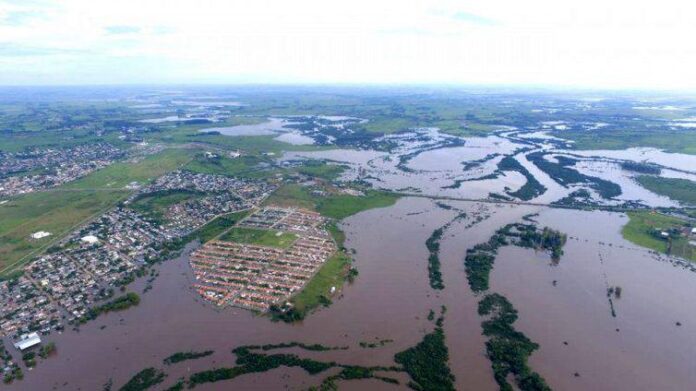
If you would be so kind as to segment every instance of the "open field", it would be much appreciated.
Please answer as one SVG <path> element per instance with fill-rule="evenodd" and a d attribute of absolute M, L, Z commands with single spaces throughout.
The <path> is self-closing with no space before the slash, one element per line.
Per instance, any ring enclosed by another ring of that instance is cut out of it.
<path fill-rule="evenodd" d="M 350 257 L 339 251 L 329 258 L 321 268 L 300 292 L 291 299 L 291 301 L 299 312 L 305 313 L 319 306 L 322 302 L 322 297 L 326 297 L 332 286 L 338 291 L 342 287 L 346 280 L 346 276 L 351 263 Z"/>
<path fill-rule="evenodd" d="M 267 169 L 262 169 L 258 166 L 263 163 L 269 163 L 269 159 L 265 159 L 259 156 L 250 155 L 252 156 L 243 156 L 236 158 L 221 157 L 214 159 L 209 159 L 202 156 L 197 156 L 183 168 L 193 172 L 208 174 L 233 176 L 247 178 L 262 178 L 267 177 L 275 173 L 275 170 Z"/>
<path fill-rule="evenodd" d="M 671 178 L 667 178 L 656 176 L 641 175 L 641 176 L 636 177 L 636 181 L 642 186 L 655 193 L 666 196 L 674 200 L 684 203 L 696 205 L 696 183 L 687 179 Z"/>
<path fill-rule="evenodd" d="M 574 141 L 574 148 L 580 150 L 600 150 L 604 149 L 615 150 L 619 150 L 634 147 L 652 147 L 675 153 L 696 154 L 696 133 L 690 132 L 671 132 L 661 131 L 657 132 L 635 131 L 622 131 L 616 130 L 611 132 L 601 131 L 596 132 L 580 131 L 570 131 L 554 132 L 555 136 Z"/>
<path fill-rule="evenodd" d="M 333 218 L 339 220 L 365 210 L 376 208 L 386 207 L 394 204 L 398 198 L 398 196 L 383 192 L 375 191 L 368 191 L 365 196 L 355 196 L 343 194 L 332 194 L 325 196 L 315 196 L 311 194 L 307 188 L 295 184 L 291 184 L 282 187 L 275 191 L 265 203 L 271 205 L 294 206 L 316 210 L 324 216 Z"/>
<path fill-rule="evenodd" d="M 239 227 L 234 227 L 221 236 L 219 240 L 272 247 L 283 248 L 287 248 L 297 239 L 297 235 L 287 232 Z"/>
<path fill-rule="evenodd" d="M 134 180 L 143 183 L 179 167 L 190 159 L 188 150 L 168 150 L 135 163 L 117 163 L 82 178 L 49 191 L 33 193 L 13 198 L 6 204 L 0 206 L 0 275 L 5 275 L 29 261 L 32 255 L 39 253 L 86 221 L 102 213 L 127 197 L 132 191 L 123 187 Z M 36 240 L 30 238 L 30 234 L 39 231 L 51 232 L 51 236 Z"/>
<path fill-rule="evenodd" d="M 666 253 L 694 261 L 696 261 L 696 247 L 689 245 L 689 241 L 686 237 L 672 238 L 670 247 L 670 241 L 655 236 L 651 234 L 651 229 L 668 230 L 672 228 L 682 229 L 686 225 L 685 221 L 674 217 L 668 216 L 653 212 L 639 211 L 641 212 L 629 212 L 628 214 L 630 221 L 622 228 L 622 234 L 624 238 L 640 246 L 652 249 L 661 253 Z"/>
<path fill-rule="evenodd" d="M 176 190 L 174 191 L 164 191 L 152 193 L 136 198 L 129 206 L 143 215 L 160 222 L 164 221 L 166 213 L 169 207 L 184 201 L 196 199 L 201 196 L 201 194 L 190 190 Z"/>

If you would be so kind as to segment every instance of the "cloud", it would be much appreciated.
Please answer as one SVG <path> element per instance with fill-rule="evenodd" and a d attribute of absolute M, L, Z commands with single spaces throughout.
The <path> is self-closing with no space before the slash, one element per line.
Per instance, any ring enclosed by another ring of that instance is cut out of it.
<path fill-rule="evenodd" d="M 451 18 L 457 21 L 474 24 L 481 25 L 485 25 L 490 26 L 500 24 L 496 20 L 484 17 L 476 14 L 460 11 L 451 15 Z"/>
<path fill-rule="evenodd" d="M 350 2 L 318 2 L 314 0 L 236 2 L 213 0 L 150 0 L 137 2 L 105 0 L 0 0 L 0 84 L 49 82 L 68 84 L 160 81 L 190 82 L 203 79 L 207 81 L 303 82 L 486 83 L 580 85 L 589 87 L 696 88 L 696 41 L 686 38 L 696 35 L 692 14 L 696 13 L 696 3 L 673 0 L 637 4 L 630 0 L 587 0 L 569 5 L 557 0 L 506 1 L 411 0 L 406 8 L 400 0 L 354 0 Z M 35 81 L 33 75 L 44 75 Z"/>
<path fill-rule="evenodd" d="M 63 48 L 33 46 L 10 43 L 0 43 L 0 56 L 5 57 L 34 57 L 39 56 L 62 55 L 85 54 L 89 52 L 86 50 Z"/>
<path fill-rule="evenodd" d="M 20 26 L 25 24 L 33 20 L 39 19 L 44 16 L 43 12 L 29 11 L 11 11 L 6 14 L 0 18 L 0 25 L 13 26 Z"/>
<path fill-rule="evenodd" d="M 111 35 L 134 34 L 141 32 L 141 28 L 136 26 L 120 25 L 115 25 L 113 26 L 106 26 L 104 29 L 107 34 Z"/>

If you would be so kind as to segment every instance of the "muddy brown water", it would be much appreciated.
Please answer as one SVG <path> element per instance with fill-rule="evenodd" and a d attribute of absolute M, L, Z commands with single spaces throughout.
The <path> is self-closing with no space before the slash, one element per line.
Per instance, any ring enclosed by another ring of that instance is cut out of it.
<path fill-rule="evenodd" d="M 540 212 L 539 223 L 563 230 L 571 236 L 560 264 L 553 266 L 546 254 L 513 247 L 502 248 L 491 276 L 491 290 L 504 294 L 521 313 L 516 327 L 542 346 L 531 358 L 530 363 L 555 389 L 584 390 L 622 390 L 689 389 L 696 381 L 694 366 L 696 339 L 696 313 L 692 299 L 696 293 L 696 274 L 660 261 L 655 256 L 624 241 L 619 233 L 626 216 L 604 212 L 582 212 L 468 202 L 447 202 L 456 209 L 444 210 L 426 198 L 403 198 L 391 207 L 371 210 L 354 215 L 343 222 L 348 247 L 356 250 L 355 258 L 360 274 L 355 283 L 347 285 L 331 306 L 313 314 L 301 324 L 287 326 L 233 307 L 219 310 L 201 300 L 190 288 L 192 275 L 185 256 L 163 264 L 152 290 L 143 295 L 140 306 L 122 312 L 108 314 L 81 327 L 80 333 L 69 331 L 48 338 L 57 342 L 58 353 L 26 373 L 25 379 L 7 388 L 21 390 L 100 390 L 110 378 L 116 390 L 143 367 L 161 367 L 169 374 L 161 388 L 174 384 L 178 378 L 209 368 L 234 365 L 234 346 L 296 341 L 334 346 L 350 346 L 348 350 L 320 352 L 286 349 L 280 351 L 296 353 L 304 357 L 362 365 L 393 365 L 393 355 L 416 344 L 434 326 L 427 319 L 428 310 L 447 306 L 444 328 L 457 390 L 497 390 L 486 354 L 477 308 L 478 299 L 467 287 L 463 259 L 466 249 L 489 238 L 500 227 L 530 213 Z M 304 389 L 317 384 L 331 372 L 311 377 L 299 368 L 279 368 L 268 372 L 242 376 L 237 379 L 195 387 L 202 390 L 233 389 Z M 445 290 L 433 291 L 428 285 L 426 240 L 434 230 L 452 220 L 462 210 L 468 217 L 453 223 L 443 237 L 440 256 Z M 213 356 L 163 367 L 162 359 L 178 351 L 215 349 Z M 399 373 L 400 387 L 373 380 L 339 382 L 341 389 L 404 389 L 408 377 Z M 622 298 L 614 301 L 617 317 L 611 316 L 606 295 L 606 284 L 623 287 Z M 359 342 L 389 339 L 395 341 L 377 349 L 359 348 Z"/>

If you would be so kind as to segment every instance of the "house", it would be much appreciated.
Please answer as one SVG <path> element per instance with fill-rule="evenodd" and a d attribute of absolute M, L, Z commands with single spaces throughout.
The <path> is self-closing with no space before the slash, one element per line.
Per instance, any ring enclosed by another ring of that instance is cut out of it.
<path fill-rule="evenodd" d="M 25 334 L 20 337 L 20 340 L 14 343 L 14 347 L 21 351 L 28 349 L 41 343 L 41 340 L 38 333 L 34 332 L 29 334 Z"/>

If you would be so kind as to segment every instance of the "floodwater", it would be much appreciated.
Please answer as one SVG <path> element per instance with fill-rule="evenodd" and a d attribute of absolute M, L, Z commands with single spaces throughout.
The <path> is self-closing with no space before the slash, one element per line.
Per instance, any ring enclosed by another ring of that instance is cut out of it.
<path fill-rule="evenodd" d="M 192 275 L 185 256 L 162 264 L 153 289 L 143 295 L 140 306 L 122 312 L 108 314 L 83 326 L 79 333 L 70 331 L 47 338 L 56 341 L 59 354 L 43 361 L 10 389 L 96 390 L 112 378 L 116 389 L 141 369 L 149 366 L 162 367 L 169 374 L 162 388 L 191 373 L 213 367 L 234 365 L 231 349 L 240 345 L 297 341 L 335 346 L 349 346 L 348 350 L 318 352 L 284 349 L 305 357 L 363 365 L 393 365 L 393 354 L 415 345 L 433 326 L 426 318 L 429 310 L 447 306 L 444 328 L 457 390 L 496 390 L 476 309 L 479 298 L 468 289 L 463 262 L 466 249 L 486 240 L 500 227 L 537 211 L 539 223 L 563 230 L 571 236 L 560 264 L 553 266 L 548 255 L 510 246 L 501 249 L 491 276 L 491 290 L 505 295 L 521 313 L 516 327 L 542 346 L 529 362 L 556 389 L 578 390 L 657 389 L 687 389 L 696 381 L 693 360 L 696 343 L 696 311 L 690 299 L 696 294 L 695 274 L 624 241 L 618 232 L 627 217 L 607 212 L 580 212 L 519 205 L 501 205 L 461 201 L 446 201 L 453 209 L 445 210 L 426 197 L 410 197 L 399 200 L 394 206 L 362 212 L 341 223 L 347 237 L 346 247 L 355 250 L 355 264 L 361 275 L 334 297 L 334 304 L 315 313 L 299 325 L 278 324 L 244 310 L 231 308 L 219 310 L 204 302 L 190 288 Z M 311 376 L 296 368 L 280 368 L 263 374 L 246 375 L 233 380 L 197 387 L 203 390 L 226 389 L 303 389 L 321 382 L 323 375 Z M 462 211 L 468 217 L 455 221 L 442 237 L 440 256 L 445 290 L 435 292 L 428 285 L 426 240 L 434 230 L 452 220 Z M 163 367 L 162 359 L 178 351 L 215 349 L 213 356 Z M 400 387 L 372 380 L 341 382 L 342 389 L 405 389 L 405 374 L 399 374 Z M 623 287 L 622 298 L 614 300 L 617 317 L 611 317 L 606 294 L 607 285 Z M 390 338 L 395 341 L 377 349 L 361 349 L 359 342 Z M 133 289 L 143 289 L 140 281 Z"/>
<path fill-rule="evenodd" d="M 147 119 L 140 120 L 137 122 L 146 123 L 150 123 L 154 124 L 168 122 L 186 121 L 197 120 L 211 120 L 210 118 L 200 117 L 183 117 L 176 115 L 168 116 L 164 117 Z"/>
<path fill-rule="evenodd" d="M 693 173 L 696 173 L 696 156 L 678 153 L 671 153 L 662 151 L 658 149 L 642 147 L 643 148 L 631 148 L 624 150 L 602 150 L 580 151 L 566 151 L 566 152 L 578 155 L 590 157 L 606 157 L 610 158 L 631 160 L 639 162 L 643 161 L 658 164 L 667 167 L 681 170 Z"/>
<path fill-rule="evenodd" d="M 232 348 L 245 344 L 259 344 L 298 341 L 335 346 L 350 346 L 349 350 L 322 352 L 299 352 L 302 356 L 362 365 L 393 365 L 393 355 L 416 344 L 433 326 L 426 318 L 430 309 L 438 309 L 442 302 L 428 287 L 425 241 L 432 231 L 453 218 L 457 212 L 437 208 L 432 201 L 424 198 L 407 198 L 389 208 L 372 210 L 353 216 L 343 224 L 348 237 L 347 246 L 356 249 L 355 260 L 361 276 L 355 282 L 347 286 L 331 307 L 320 310 L 298 325 L 274 323 L 265 318 L 240 309 L 218 310 L 203 302 L 189 287 L 192 277 L 185 257 L 164 263 L 152 290 L 143 295 L 140 305 L 126 311 L 108 314 L 83 326 L 79 333 L 71 331 L 49 337 L 57 343 L 58 355 L 42 362 L 21 381 L 12 386 L 16 389 L 98 389 L 111 378 L 116 386 L 120 386 L 139 370 L 149 366 L 162 366 L 160 360 L 177 351 L 214 349 L 216 353 L 212 356 L 167 367 L 168 376 L 165 386 L 173 384 L 177 378 L 191 372 L 216 366 L 233 365 Z M 322 377 L 307 375 L 296 369 L 278 369 L 262 375 L 244 376 L 234 380 L 199 389 L 218 389 L 224 385 L 241 389 L 277 389 L 287 384 L 301 389 L 318 384 Z M 358 342 L 392 338 L 394 342 L 377 349 L 361 349 Z M 454 273 L 461 268 L 461 251 L 457 251 L 447 263 Z M 479 372 L 488 372 L 487 364 L 481 354 L 475 354 Z M 481 384 L 491 384 L 486 376 L 477 381 Z M 425 215 L 413 215 L 413 211 L 422 211 Z M 457 301 L 451 305 L 458 307 L 464 304 Z M 380 387 L 399 388 L 379 383 Z M 467 332 L 478 333 L 467 327 Z"/>
<path fill-rule="evenodd" d="M 696 378 L 694 363 L 696 340 L 696 307 L 689 298 L 696 294 L 695 274 L 662 259 L 625 241 L 619 232 L 628 219 L 623 215 L 603 212 L 583 212 L 557 209 L 542 211 L 538 219 L 540 224 L 562 230 L 572 237 L 567 244 L 559 265 L 552 265 L 548 256 L 528 249 L 509 247 L 500 252 L 491 279 L 491 289 L 508 297 L 520 314 L 516 327 L 542 346 L 530 359 L 531 366 L 546 378 L 552 388 L 562 390 L 676 390 L 692 389 Z M 616 317 L 612 316 L 607 295 L 608 286 L 622 288 L 621 298 L 613 299 Z"/>
<path fill-rule="evenodd" d="M 302 135 L 301 133 L 294 131 L 283 133 L 273 139 L 280 141 L 290 144 L 295 145 L 310 145 L 315 143 L 314 139 L 308 136 Z"/>
<path fill-rule="evenodd" d="M 285 120 L 277 118 L 269 118 L 267 122 L 257 124 L 241 125 L 226 127 L 218 127 L 201 129 L 200 132 L 218 132 L 223 135 L 230 136 L 253 136 L 272 135 L 276 135 L 282 130 L 285 123 Z"/>
<path fill-rule="evenodd" d="M 332 150 L 285 153 L 281 159 L 314 158 L 343 163 L 350 167 L 343 180 L 363 179 L 382 189 L 407 191 L 415 196 L 403 198 L 391 207 L 369 210 L 350 217 L 341 223 L 347 237 L 346 247 L 353 250 L 359 277 L 334 296 L 332 306 L 321 309 L 299 324 L 272 323 L 268 318 L 235 308 L 218 309 L 200 298 L 190 287 L 193 279 L 186 255 L 157 266 L 160 274 L 137 308 L 107 314 L 81 327 L 79 333 L 72 330 L 46 338 L 55 341 L 59 352 L 7 388 L 21 390 L 99 390 L 112 378 L 115 390 L 144 367 L 161 367 L 168 373 L 162 389 L 196 371 L 235 364 L 231 349 L 241 345 L 297 341 L 350 348 L 319 353 L 284 348 L 303 357 L 367 366 L 394 366 L 393 355 L 417 344 L 433 327 L 427 312 L 447 306 L 444 328 L 457 390 L 497 390 L 487 356 L 477 309 L 479 298 L 468 288 L 463 261 L 467 249 L 486 241 L 500 227 L 536 212 L 540 226 L 551 226 L 570 235 L 561 262 L 554 265 L 547 254 L 510 246 L 501 248 L 491 275 L 491 291 L 504 294 L 520 313 L 515 327 L 541 346 L 530 358 L 530 365 L 556 390 L 640 390 L 691 389 L 696 382 L 696 304 L 696 274 L 668 258 L 630 244 L 621 237 L 620 228 L 628 220 L 624 214 L 551 209 L 541 206 L 497 204 L 462 201 L 442 201 L 452 209 L 444 209 L 427 196 L 485 198 L 492 192 L 514 191 L 526 183 L 523 174 L 505 171 L 495 179 L 476 179 L 495 172 L 501 156 L 495 157 L 466 172 L 463 163 L 478 161 L 493 153 L 510 154 L 549 190 L 534 202 L 553 202 L 573 191 L 558 184 L 526 159 L 522 146 L 502 136 L 468 139 L 464 146 L 441 147 L 451 138 L 429 128 L 388 137 L 400 143 L 393 154 L 368 150 Z M 312 376 L 297 368 L 279 368 L 266 373 L 246 375 L 233 380 L 196 387 L 203 390 L 230 389 L 304 389 L 320 383 L 327 374 Z M 574 168 L 586 174 L 613 180 L 625 189 L 621 199 L 640 200 L 652 205 L 671 205 L 671 201 L 642 189 L 613 162 L 585 159 Z M 696 161 L 690 156 L 638 149 L 626 151 L 571 151 L 577 155 L 652 161 L 674 168 L 669 175 L 690 176 Z M 433 291 L 428 282 L 426 241 L 435 229 L 453 221 L 442 237 L 440 259 L 445 290 Z M 262 124 L 206 129 L 228 135 L 292 135 L 282 130 L 285 120 L 272 118 Z M 341 389 L 406 389 L 407 375 L 399 373 L 400 386 L 369 380 L 340 382 Z M 161 361 L 174 352 L 216 350 L 213 356 L 165 367 Z M 615 316 L 611 312 L 606 288 L 621 286 L 622 297 L 613 299 Z M 359 343 L 384 339 L 395 341 L 374 349 L 360 348 Z M 141 293 L 145 283 L 139 280 L 130 289 Z M 411 157 L 399 166 L 401 156 Z M 467 217 L 454 220 L 462 211 Z"/>

